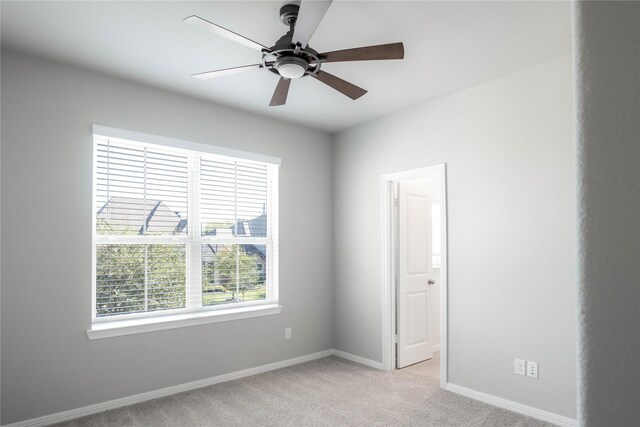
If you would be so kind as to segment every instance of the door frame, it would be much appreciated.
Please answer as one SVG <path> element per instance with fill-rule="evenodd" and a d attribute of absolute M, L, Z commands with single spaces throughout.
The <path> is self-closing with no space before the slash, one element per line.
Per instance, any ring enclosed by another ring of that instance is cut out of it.
<path fill-rule="evenodd" d="M 448 287 L 447 226 L 447 202 L 446 163 L 382 175 L 381 179 L 382 195 L 382 315 L 382 361 L 384 370 L 394 370 L 396 365 L 395 341 L 396 321 L 396 285 L 395 278 L 396 274 L 395 247 L 393 227 L 394 192 L 393 188 L 395 183 L 418 178 L 433 177 L 440 177 L 441 187 L 441 252 L 440 287 L 440 386 L 446 389 L 447 379 L 448 329 L 447 291 Z"/>

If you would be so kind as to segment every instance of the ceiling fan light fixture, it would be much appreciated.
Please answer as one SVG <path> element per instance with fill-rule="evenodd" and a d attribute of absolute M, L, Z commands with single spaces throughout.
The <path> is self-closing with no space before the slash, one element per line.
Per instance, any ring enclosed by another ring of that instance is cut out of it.
<path fill-rule="evenodd" d="M 288 79 L 296 79 L 304 76 L 307 70 L 309 65 L 304 59 L 297 57 L 285 57 L 280 59 L 275 63 L 275 67 L 280 75 L 282 77 Z"/>

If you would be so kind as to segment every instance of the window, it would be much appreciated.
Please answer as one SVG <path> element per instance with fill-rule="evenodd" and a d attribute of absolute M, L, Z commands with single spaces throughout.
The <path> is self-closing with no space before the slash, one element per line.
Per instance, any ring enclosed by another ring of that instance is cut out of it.
<path fill-rule="evenodd" d="M 93 329 L 106 322 L 112 325 L 136 325 L 135 320 L 173 317 L 182 320 L 195 313 L 200 319 L 204 314 L 215 315 L 276 305 L 278 301 L 277 274 L 277 159 L 266 161 L 254 158 L 265 157 L 198 144 L 94 126 L 94 150 Z"/>

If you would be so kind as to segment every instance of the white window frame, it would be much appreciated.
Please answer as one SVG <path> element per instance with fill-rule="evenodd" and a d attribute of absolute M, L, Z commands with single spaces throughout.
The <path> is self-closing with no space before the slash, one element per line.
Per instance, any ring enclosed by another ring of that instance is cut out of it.
<path fill-rule="evenodd" d="M 96 210 L 92 207 L 92 314 L 91 329 L 87 330 L 88 339 L 95 339 L 233 320 L 280 313 L 278 288 L 278 178 L 279 158 L 221 147 L 98 125 L 94 125 L 93 182 L 93 206 L 95 208 L 97 159 L 95 138 L 99 137 L 123 140 L 133 144 L 154 145 L 167 149 L 189 150 L 190 171 L 196 176 L 189 176 L 188 231 L 187 236 L 166 236 L 158 235 L 113 237 L 96 234 Z M 202 244 L 207 242 L 225 244 L 249 243 L 249 237 L 201 236 L 198 201 L 193 195 L 200 193 L 192 189 L 199 184 L 199 170 L 198 153 L 206 154 L 208 158 L 218 156 L 225 160 L 235 159 L 244 162 L 257 162 L 268 165 L 268 197 L 270 208 L 267 218 L 267 238 L 250 238 L 250 242 L 269 246 L 265 267 L 267 271 L 267 301 L 253 301 L 202 307 L 202 277 L 201 252 Z M 187 302 L 185 308 L 154 312 L 135 313 L 106 317 L 96 317 L 96 245 L 116 242 L 120 243 L 161 244 L 185 244 L 187 252 Z"/>

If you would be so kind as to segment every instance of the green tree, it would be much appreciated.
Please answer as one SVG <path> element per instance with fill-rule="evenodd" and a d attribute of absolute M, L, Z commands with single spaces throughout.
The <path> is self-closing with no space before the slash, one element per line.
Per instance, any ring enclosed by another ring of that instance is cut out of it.
<path fill-rule="evenodd" d="M 102 244 L 97 246 L 96 259 L 96 313 L 98 317 L 127 313 L 179 308 L 184 308 L 186 301 L 186 253 L 184 245 L 174 244 Z"/>
<path fill-rule="evenodd" d="M 145 278 L 144 263 L 144 249 L 142 245 L 124 244 L 104 244 L 97 246 L 96 257 L 96 313 L 97 317 L 132 312 L 139 312 L 144 310 L 144 282 Z"/>
<path fill-rule="evenodd" d="M 228 293 L 230 291 L 232 300 L 245 300 L 245 293 L 249 290 L 253 290 L 264 285 L 261 275 L 261 271 L 257 267 L 257 263 L 256 258 L 245 251 L 243 245 L 237 244 L 231 245 L 212 245 L 215 252 L 212 262 L 205 262 L 203 265 L 203 272 L 204 290 L 212 290 L 217 286 L 223 286 Z M 202 248 L 205 250 L 211 250 L 207 248 Z M 215 301 L 219 303 L 224 301 Z"/>

